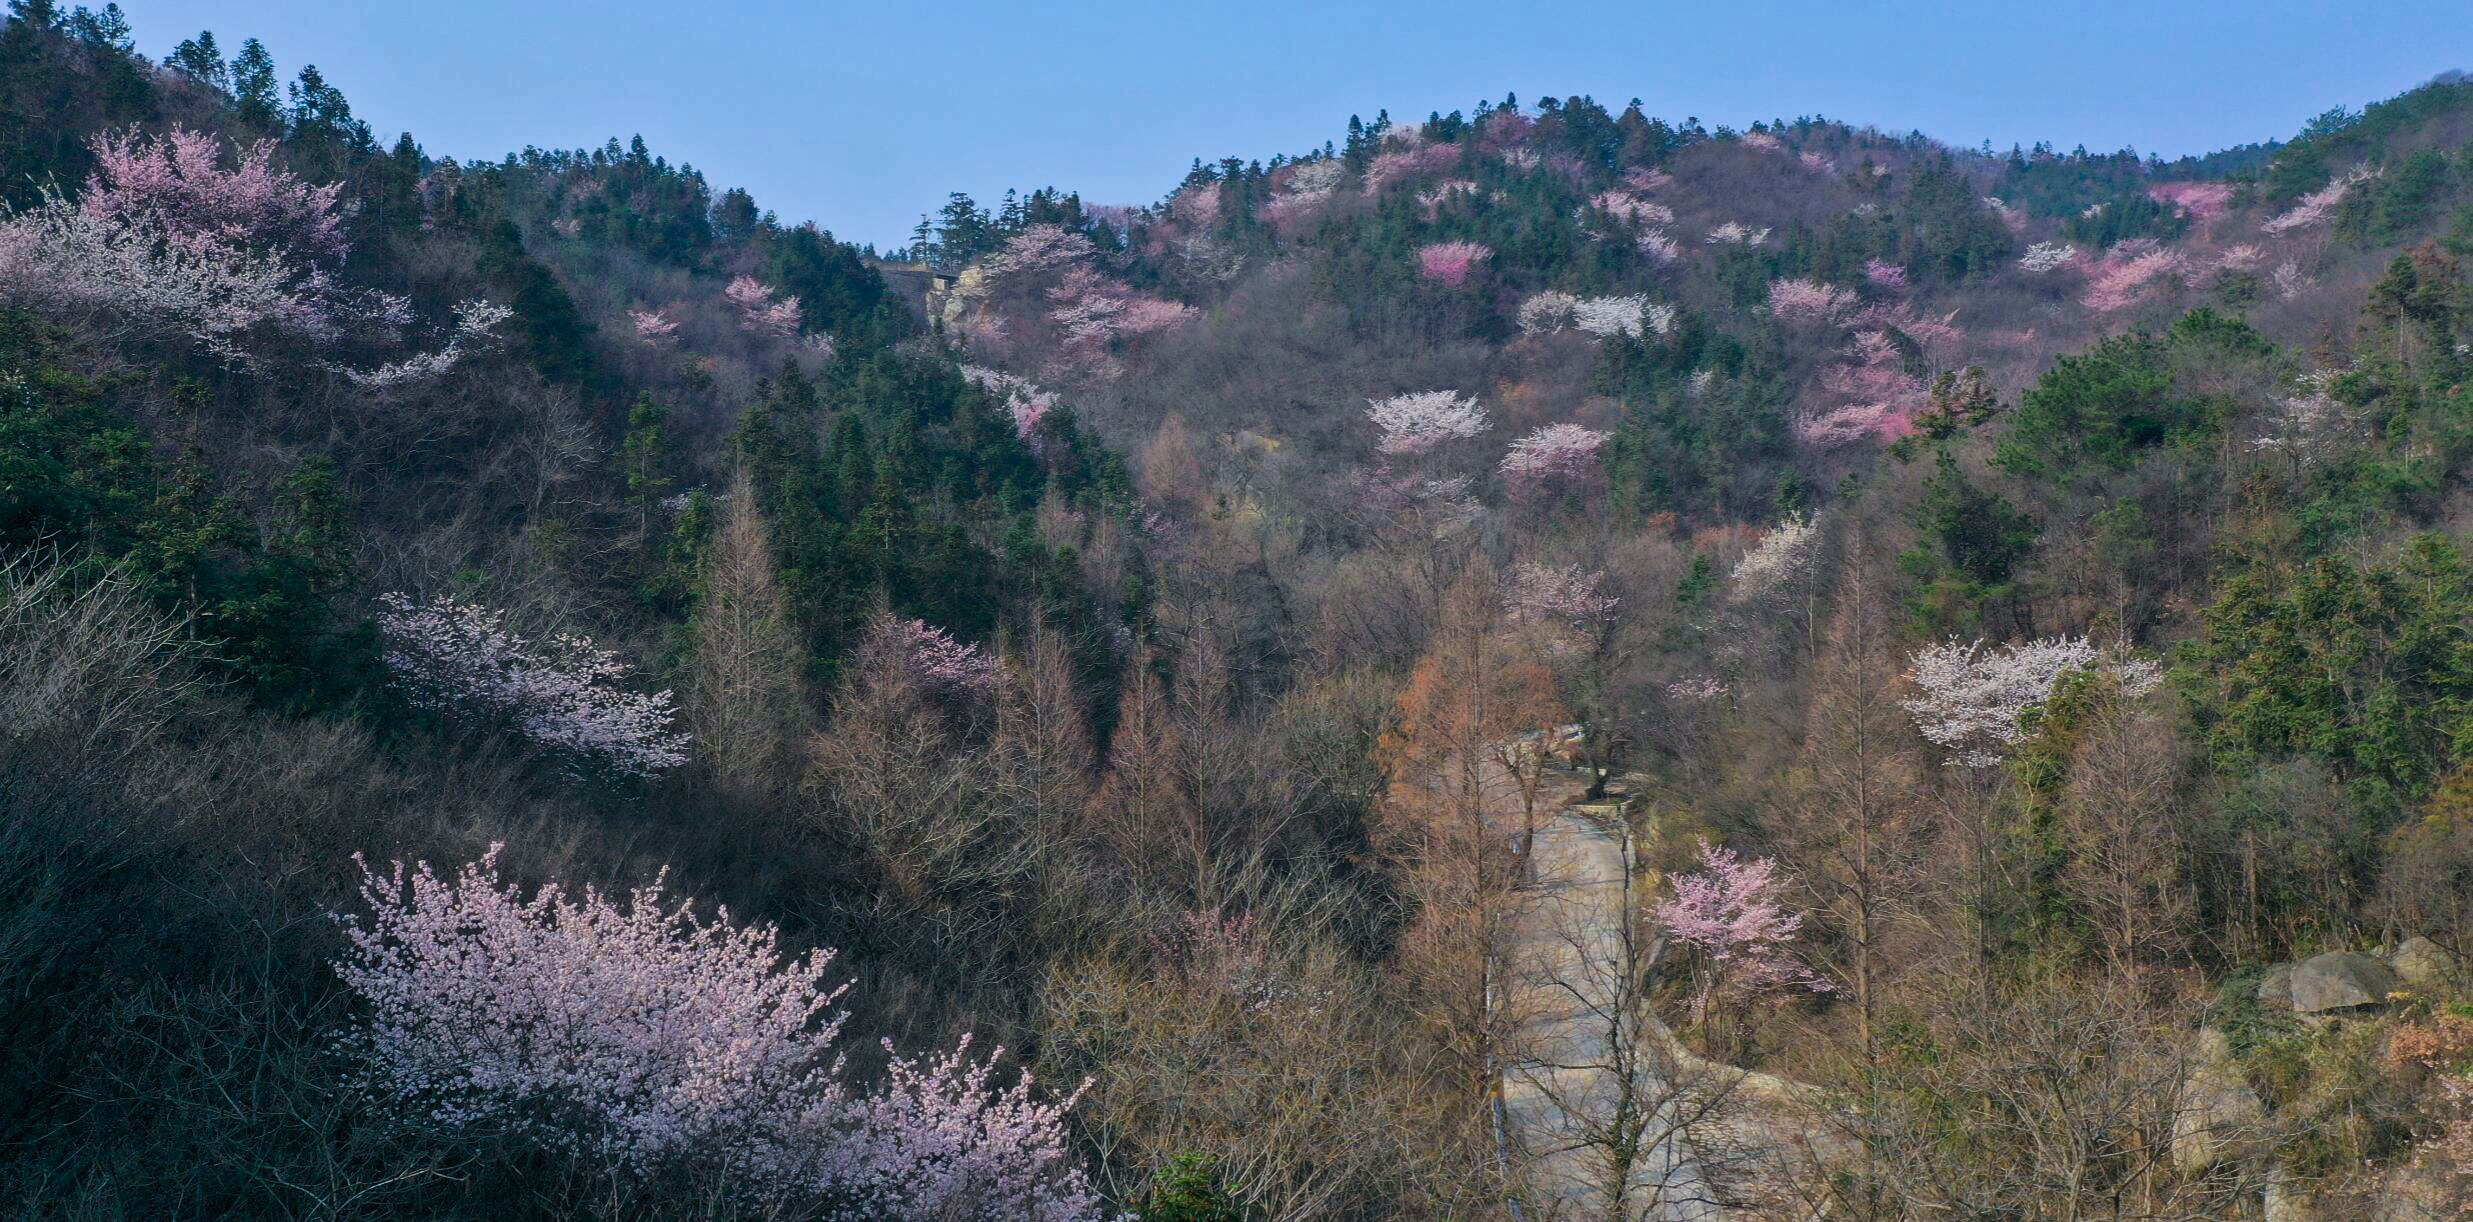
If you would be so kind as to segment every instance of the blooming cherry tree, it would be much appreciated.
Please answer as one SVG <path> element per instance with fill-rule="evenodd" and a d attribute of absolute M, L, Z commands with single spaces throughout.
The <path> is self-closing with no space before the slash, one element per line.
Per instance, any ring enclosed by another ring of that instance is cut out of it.
<path fill-rule="evenodd" d="M 2017 262 L 2020 269 L 2030 274 L 2043 274 L 2071 265 L 2079 260 L 2080 254 L 2077 248 L 2066 243 L 2047 242 L 2031 245 Z"/>
<path fill-rule="evenodd" d="M 1694 1020 L 1706 1023 L 1713 1004 L 1720 996 L 1744 997 L 1787 987 L 1827 993 L 1832 987 L 1809 969 L 1794 945 L 1805 915 L 1786 910 L 1786 885 L 1773 858 L 1744 859 L 1733 851 L 1700 842 L 1698 869 L 1673 878 L 1673 897 L 1656 905 L 1652 919 L 1676 941 L 1698 953 L 1705 963 L 1694 996 Z"/>
<path fill-rule="evenodd" d="M 688 737 L 671 729 L 675 716 L 669 691 L 640 695 L 617 686 L 629 671 L 613 654 L 593 646 L 589 639 L 562 634 L 540 643 L 507 629 L 504 613 L 444 596 L 420 605 L 397 593 L 383 596 L 376 620 L 385 640 L 384 658 L 406 697 L 414 706 L 467 720 L 505 723 L 539 746 L 597 762 L 624 776 L 648 776 L 685 762 Z"/>
<path fill-rule="evenodd" d="M 1559 567 L 1525 559 L 1514 566 L 1507 576 L 1503 608 L 1506 619 L 1514 624 L 1540 626 L 1559 632 L 1588 636 L 1619 606 L 1619 598 L 1601 593 L 1604 570 L 1587 570 L 1576 564 Z"/>
<path fill-rule="evenodd" d="M 279 251 L 296 260 L 339 264 L 348 250 L 341 226 L 348 210 L 340 205 L 341 184 L 313 185 L 273 165 L 274 143 L 262 141 L 241 149 L 231 169 L 222 167 L 222 144 L 213 134 L 176 127 L 158 141 L 133 128 L 96 137 L 90 146 L 97 165 L 79 199 L 79 208 L 90 216 L 120 225 L 153 229 L 184 250 Z"/>
<path fill-rule="evenodd" d="M 2203 222 L 2214 220 L 2226 213 L 2234 190 L 2230 183 L 2192 181 L 2161 184 L 2149 188 L 2147 194 L 2150 198 L 2173 206 L 2193 219 Z"/>
<path fill-rule="evenodd" d="M 1506 489 L 1515 499 L 1526 501 L 1546 500 L 1591 486 L 1598 471 L 1598 455 L 1610 434 L 1569 423 L 1559 423 L 1538 428 L 1514 442 L 1499 466 Z"/>
<path fill-rule="evenodd" d="M 1863 271 L 1866 281 L 1879 290 L 1890 293 L 1904 293 L 1911 285 L 1906 267 L 1877 258 L 1866 261 Z"/>
<path fill-rule="evenodd" d="M 2332 219 L 2337 208 L 2356 185 L 2377 175 L 2373 168 L 2364 164 L 2345 174 L 2334 177 L 2324 188 L 2301 197 L 2291 209 L 2261 224 L 2262 231 L 2272 235 L 2280 235 L 2296 229 L 2316 226 Z"/>
<path fill-rule="evenodd" d="M 1448 242 L 1429 244 L 1420 248 L 1418 254 L 1420 275 L 1425 279 L 1455 288 L 1464 286 L 1476 269 L 1490 259 L 1493 253 L 1489 247 L 1474 242 Z"/>
<path fill-rule="evenodd" d="M 774 290 L 751 276 L 741 275 L 731 280 L 725 288 L 724 297 L 737 312 L 742 328 L 755 335 L 785 340 L 797 334 L 803 317 L 799 298 L 795 295 L 776 299 Z"/>
<path fill-rule="evenodd" d="M 2026 738 L 2025 715 L 2045 703 L 2063 677 L 2073 671 L 2101 669 L 2111 676 L 2124 696 L 2137 700 L 2160 686 L 2161 669 L 2151 661 L 2127 658 L 2108 659 L 2083 637 L 2057 637 L 1988 649 L 1981 641 L 1962 644 L 1953 640 L 1925 647 L 1914 656 L 1912 678 L 1922 695 L 1903 704 L 1925 738 L 1955 753 L 1952 762 L 1965 767 L 1987 767 L 2001 762 L 2005 750 Z"/>
<path fill-rule="evenodd" d="M 1770 285 L 1769 302 L 1772 315 L 1783 321 L 1832 326 L 1841 320 L 1846 310 L 1854 304 L 1854 294 L 1847 290 L 1807 279 L 1780 279 Z"/>
<path fill-rule="evenodd" d="M 546 884 L 529 896 L 499 876 L 498 847 L 446 878 L 424 863 L 375 871 L 360 857 L 362 912 L 344 918 L 349 946 L 334 968 L 366 1008 L 342 1041 L 361 1067 L 361 1086 L 380 1101 L 451 1129 L 489 1122 L 640 1177 L 675 1169 L 706 1169 L 768 1211 L 827 1208 L 836 1219 L 1077 1219 L 1097 1217 L 1097 1199 L 1070 1160 L 1062 1114 L 1074 1101 L 1038 1102 L 1027 1074 L 1005 1089 L 991 1088 L 992 1062 L 972 1059 L 967 1038 L 950 1052 L 893 1060 L 886 1085 L 872 1093 L 852 1087 L 835 1043 L 847 1015 L 836 1006 L 847 988 L 826 983 L 833 951 L 785 956 L 770 925 L 734 926 L 726 909 L 707 921 L 657 881 L 622 898 Z"/>
<path fill-rule="evenodd" d="M 1806 575 L 1819 552 L 1821 537 L 1817 524 L 1806 518 L 1788 517 L 1762 537 L 1737 563 L 1730 576 L 1736 601 L 1756 602 L 1786 589 Z"/>
<path fill-rule="evenodd" d="M 2153 290 L 2181 271 L 2183 261 L 2179 254 L 2163 248 L 2152 239 L 2134 239 L 2117 244 L 2091 269 L 2089 284 L 2082 300 L 2087 307 L 2098 312 L 2112 312 L 2128 308 L 2146 299 Z"/>
<path fill-rule="evenodd" d="M 1377 448 L 1383 455 L 1410 456 L 1427 453 L 1448 442 L 1471 439 L 1483 433 L 1491 425 L 1487 411 L 1474 399 L 1446 390 L 1402 394 L 1381 400 L 1369 400 L 1368 416 L 1382 433 Z"/>
<path fill-rule="evenodd" d="M 636 336 L 640 341 L 656 347 L 665 346 L 674 341 L 680 323 L 669 317 L 665 309 L 640 310 L 630 309 L 628 315 Z"/>

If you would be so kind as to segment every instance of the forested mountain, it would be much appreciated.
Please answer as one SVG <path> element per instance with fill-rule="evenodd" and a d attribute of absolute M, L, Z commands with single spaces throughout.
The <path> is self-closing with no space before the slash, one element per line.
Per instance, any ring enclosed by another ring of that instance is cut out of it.
<path fill-rule="evenodd" d="M 2473 431 L 2473 84 L 2461 76 L 2205 159 L 1962 148 L 1811 117 L 1712 130 L 1574 96 L 1347 125 L 1319 150 L 1205 163 L 1144 206 L 1042 188 L 986 208 L 959 194 L 880 258 L 631 141 L 461 164 L 378 134 L 319 72 L 201 32 L 160 64 L 136 54 L 122 14 L 16 0 L 0 37 L 0 1160 L 0 1195 L 19 1216 L 95 1218 L 2441 1218 L 2473 1198 L 2473 558 L 2466 551 Z"/>

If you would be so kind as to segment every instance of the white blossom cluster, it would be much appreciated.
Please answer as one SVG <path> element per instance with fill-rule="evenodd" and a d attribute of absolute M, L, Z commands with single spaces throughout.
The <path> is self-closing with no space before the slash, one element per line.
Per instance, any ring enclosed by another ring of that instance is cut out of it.
<path fill-rule="evenodd" d="M 534 643 L 505 626 L 505 613 L 444 596 L 418 605 L 399 593 L 383 595 L 377 623 L 386 640 L 385 659 L 408 699 L 417 707 L 464 719 L 506 722 L 535 744 L 600 763 L 623 776 L 648 776 L 686 761 L 687 736 L 670 728 L 676 714 L 668 691 L 642 695 L 616 686 L 629 672 L 613 653 L 595 647 L 589 639 L 564 634 Z"/>
<path fill-rule="evenodd" d="M 1980 640 L 1963 644 L 1953 640 L 1923 648 L 1913 657 L 1913 680 L 1923 695 L 1903 703 L 1925 738 L 1956 753 L 1952 762 L 1965 767 L 1987 767 L 2001 762 L 2005 750 L 2027 737 L 2023 724 L 2026 714 L 2048 700 L 2063 676 L 2077 670 L 2100 670 L 2110 677 L 2125 698 L 2140 699 L 2161 685 L 2161 668 L 2154 661 L 2107 655 L 2081 637 L 2057 637 L 1989 648 Z"/>
<path fill-rule="evenodd" d="M 2079 256 L 2079 250 L 2070 244 L 2055 242 L 2045 242 L 2031 245 L 2018 261 L 2018 267 L 2031 274 L 2043 274 L 2069 264 Z"/>
<path fill-rule="evenodd" d="M 1518 323 L 1526 334 L 1547 334 L 1569 328 L 1600 337 L 1619 335 L 1637 337 L 1645 332 L 1663 335 L 1671 328 L 1676 309 L 1671 303 L 1651 303 L 1645 295 L 1582 297 L 1551 289 L 1531 296 L 1518 309 Z"/>
<path fill-rule="evenodd" d="M 1473 438 L 1484 432 L 1491 424 L 1487 411 L 1474 399 L 1449 390 L 1407 393 L 1382 400 L 1369 400 L 1368 416 L 1383 434 L 1377 446 L 1384 454 L 1405 455 L 1424 453 L 1445 442 Z"/>
<path fill-rule="evenodd" d="M 1739 560 L 1731 574 L 1734 598 L 1738 601 L 1755 601 L 1782 591 L 1806 574 L 1818 552 L 1821 536 L 1816 523 L 1800 517 L 1789 517 L 1761 538 L 1757 544 Z"/>

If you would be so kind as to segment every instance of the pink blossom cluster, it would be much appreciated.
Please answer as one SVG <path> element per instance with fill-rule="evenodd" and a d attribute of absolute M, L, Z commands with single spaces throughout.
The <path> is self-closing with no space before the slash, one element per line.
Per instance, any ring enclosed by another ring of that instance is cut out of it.
<path fill-rule="evenodd" d="M 2289 210 L 2263 223 L 2261 229 L 2270 235 L 2280 235 L 2295 229 L 2316 226 L 2332 219 L 2336 209 L 2350 193 L 2353 187 L 2376 176 L 2376 171 L 2365 163 L 2348 173 L 2332 178 L 2328 185 L 2304 196 Z"/>
<path fill-rule="evenodd" d="M 1849 361 L 1831 367 L 1822 378 L 1823 391 L 1839 400 L 1836 406 L 1800 414 L 1790 428 L 1797 441 L 1810 449 L 1826 450 L 1868 439 L 1893 440 L 1912 431 L 1912 418 L 1928 401 L 1928 387 L 1906 370 L 1904 358 L 1886 332 L 1875 329 L 1857 333 Z"/>
<path fill-rule="evenodd" d="M 1674 181 L 1670 173 L 1661 169 L 1636 167 L 1625 172 L 1622 181 L 1625 188 L 1632 192 L 1645 195 L 1672 188 Z"/>
<path fill-rule="evenodd" d="M 943 629 L 926 624 L 923 620 L 887 620 L 881 622 L 878 630 L 889 634 L 917 681 L 933 698 L 958 704 L 979 704 L 994 696 L 1002 674 L 1001 662 L 978 646 L 956 640 Z"/>
<path fill-rule="evenodd" d="M 661 879 L 622 898 L 544 884 L 528 898 L 498 875 L 498 847 L 446 878 L 425 863 L 378 872 L 359 856 L 364 913 L 344 918 L 349 945 L 334 969 L 366 1009 L 342 1040 L 362 1068 L 364 1090 L 428 1124 L 457 1128 L 484 1123 L 516 1129 L 551 1147 L 645 1177 L 680 1168 L 713 1171 L 759 1206 L 783 1212 L 828 1207 L 827 1217 L 920 1219 L 1076 1219 L 1097 1217 L 1097 1200 L 1069 1155 L 1063 1115 L 1075 1100 L 1039 1103 L 1027 1074 L 1005 1089 L 991 1089 L 992 1062 L 971 1059 L 967 1038 L 949 1053 L 893 1060 L 886 1085 L 871 1093 L 852 1088 L 835 1043 L 847 1015 L 835 1007 L 847 989 L 825 983 L 833 951 L 786 957 L 771 925 L 733 926 L 726 909 L 705 921 L 688 901 L 670 902 Z"/>
<path fill-rule="evenodd" d="M 1905 267 L 1875 257 L 1865 263 L 1863 273 L 1867 282 L 1875 288 L 1890 293 L 1904 293 L 1910 288 L 1909 274 Z"/>
<path fill-rule="evenodd" d="M 1490 259 L 1493 253 L 1489 247 L 1473 242 L 1458 241 L 1428 244 L 1417 251 L 1419 272 L 1424 279 L 1455 288 L 1463 287 L 1476 269 Z"/>
<path fill-rule="evenodd" d="M 1471 439 L 1483 433 L 1491 424 L 1487 411 L 1474 399 L 1449 390 L 1406 393 L 1381 400 L 1369 400 L 1368 416 L 1382 434 L 1376 448 L 1385 455 L 1406 456 L 1424 454 L 1447 442 Z"/>
<path fill-rule="evenodd" d="M 1629 226 L 1665 226 L 1675 224 L 1676 216 L 1672 209 L 1664 204 L 1628 192 L 1606 191 L 1598 194 L 1590 201 L 1592 206 Z"/>
<path fill-rule="evenodd" d="M 1644 256 L 1654 263 L 1674 263 L 1681 255 L 1680 245 L 1665 231 L 1657 228 L 1642 231 L 1636 241 L 1636 246 Z"/>
<path fill-rule="evenodd" d="M 1788 885 L 1773 858 L 1745 859 L 1731 850 L 1701 842 L 1697 869 L 1673 877 L 1673 897 L 1656 905 L 1651 918 L 1675 940 L 1697 952 L 1707 964 L 1694 1006 L 1704 1020 L 1711 1001 L 1720 996 L 1748 996 L 1779 988 L 1800 988 L 1822 993 L 1833 989 L 1805 963 L 1795 944 L 1806 917 L 1785 907 Z"/>
<path fill-rule="evenodd" d="M 269 145 L 244 149 L 235 168 L 223 169 L 218 141 L 205 134 L 176 129 L 158 142 L 129 131 L 91 140 L 98 167 L 75 205 L 46 188 L 37 207 L 0 219 L 0 299 L 91 324 L 106 339 L 179 337 L 235 365 L 258 359 L 275 340 L 320 346 L 358 332 L 391 340 L 414 319 L 407 298 L 344 288 L 319 261 L 338 262 L 346 255 L 338 187 L 312 185 L 274 167 Z"/>
<path fill-rule="evenodd" d="M 1998 764 L 2004 751 L 2026 737 L 2025 714 L 2045 702 L 2064 675 L 2077 670 L 2100 669 L 2113 678 L 2124 695 L 2136 700 L 2161 685 L 2161 669 L 2151 661 L 2122 657 L 2108 658 L 2082 637 L 2057 637 L 1988 649 L 1981 640 L 1964 644 L 1952 640 L 1925 647 L 1912 658 L 1912 679 L 1922 695 L 1903 704 L 1925 738 L 1956 753 L 1952 762 L 1969 768 Z"/>
<path fill-rule="evenodd" d="M 2147 193 L 2150 198 L 2173 206 L 2194 219 L 2203 222 L 2217 219 L 2228 210 L 2233 189 L 2229 183 L 2189 181 L 2161 184 L 2151 187 Z"/>
<path fill-rule="evenodd" d="M 1598 454 L 1611 435 L 1567 422 L 1543 426 L 1514 441 L 1499 466 L 1506 491 L 1517 501 L 1548 500 L 1593 487 L 1599 474 Z"/>
<path fill-rule="evenodd" d="M 2180 254 L 2165 248 L 2153 239 L 2134 239 L 2116 244 L 2089 269 L 2089 284 L 2081 300 L 2088 308 L 2103 314 L 2129 308 L 2146 299 L 2157 287 L 2180 273 L 2184 264 Z"/>
<path fill-rule="evenodd" d="M 1808 279 L 1781 279 L 1772 282 L 1769 289 L 1769 305 L 1773 317 L 1786 322 L 1828 326 L 1838 323 L 1855 302 L 1855 295 L 1849 290 Z"/>
<path fill-rule="evenodd" d="M 1021 376 L 975 365 L 963 365 L 959 368 L 964 377 L 1003 402 L 1021 439 L 1036 444 L 1039 427 L 1047 415 L 1059 402 L 1055 393 L 1042 390 Z"/>
<path fill-rule="evenodd" d="M 1834 175 L 1837 171 L 1837 166 L 1834 160 L 1817 152 L 1807 150 L 1799 153 L 1798 158 L 1803 165 L 1819 174 Z"/>
<path fill-rule="evenodd" d="M 1222 192 L 1221 184 L 1216 181 L 1206 181 L 1182 188 L 1170 197 L 1167 207 L 1172 218 L 1190 227 L 1209 229 L 1217 227 L 1220 221 Z"/>
<path fill-rule="evenodd" d="M 664 346 L 674 341 L 680 322 L 669 317 L 665 308 L 650 309 L 629 309 L 628 315 L 637 339 L 649 345 Z"/>
<path fill-rule="evenodd" d="M 240 149 L 233 169 L 222 168 L 222 142 L 209 133 L 176 127 L 157 141 L 132 128 L 95 137 L 89 144 L 97 165 L 78 201 L 82 211 L 120 225 L 152 229 L 176 246 L 191 249 L 272 251 L 310 262 L 341 262 L 349 248 L 341 226 L 347 211 L 340 203 L 341 184 L 312 185 L 273 165 L 274 144 L 262 141 Z"/>
<path fill-rule="evenodd" d="M 1752 131 L 1741 134 L 1740 141 L 1745 147 L 1761 151 L 1775 152 L 1783 150 L 1783 142 L 1777 137 L 1764 131 Z"/>
<path fill-rule="evenodd" d="M 623 776 L 648 776 L 686 761 L 687 736 L 671 729 L 675 716 L 669 691 L 641 695 L 616 686 L 629 672 L 612 653 L 596 648 L 589 639 L 564 634 L 536 643 L 505 627 L 505 613 L 442 596 L 422 605 L 392 592 L 382 597 L 376 622 L 385 639 L 384 658 L 408 700 L 417 707 L 475 721 L 503 722 L 537 745 L 596 762 Z"/>
<path fill-rule="evenodd" d="M 1459 167 L 1462 155 L 1459 146 L 1448 143 L 1426 144 L 1418 143 L 1378 153 L 1364 174 L 1364 191 L 1370 195 L 1378 194 L 1392 183 L 1449 172 Z"/>
<path fill-rule="evenodd" d="M 1010 239 L 1002 250 L 982 261 L 983 272 L 992 279 L 1054 271 L 1085 260 L 1096 254 L 1096 248 L 1087 237 L 1053 224 L 1032 225 Z"/>
<path fill-rule="evenodd" d="M 1619 599 L 1601 592 L 1604 570 L 1587 570 L 1576 564 L 1558 566 L 1525 560 L 1515 565 L 1507 576 L 1503 608 L 1506 619 L 1515 624 L 1540 626 L 1563 632 L 1587 635 L 1619 607 Z"/>
<path fill-rule="evenodd" d="M 741 275 L 732 279 L 724 289 L 724 297 L 737 313 L 742 328 L 755 335 L 778 339 L 787 339 L 797 334 L 802 322 L 802 311 L 799 298 L 794 295 L 776 299 L 775 290 L 751 276 Z"/>

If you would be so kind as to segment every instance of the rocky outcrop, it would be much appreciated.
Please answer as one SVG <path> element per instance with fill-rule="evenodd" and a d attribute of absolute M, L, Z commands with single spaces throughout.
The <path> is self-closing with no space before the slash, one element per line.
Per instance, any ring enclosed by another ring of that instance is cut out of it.
<path fill-rule="evenodd" d="M 2454 956 L 2427 937 L 2416 936 L 2408 939 L 2387 957 L 2387 961 L 2406 989 L 2427 996 L 2444 992 L 2452 987 L 2458 977 L 2459 966 Z"/>
<path fill-rule="evenodd" d="M 2222 1031 L 2210 1028 L 2198 1032 L 2173 1125 L 2170 1151 L 2174 1166 L 2183 1176 L 2200 1176 L 2221 1163 L 2243 1159 L 2263 1151 L 2267 1114 L 2265 1104 L 2244 1078 Z"/>
<path fill-rule="evenodd" d="M 2320 954 L 2292 966 L 2290 977 L 2291 1008 L 2299 1014 L 2312 1015 L 2385 1004 L 2403 985 L 2397 972 L 2380 960 L 2364 954 L 2338 951 Z"/>

